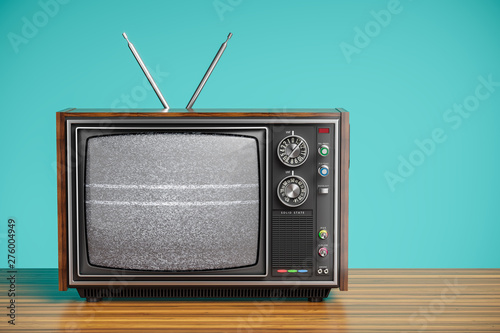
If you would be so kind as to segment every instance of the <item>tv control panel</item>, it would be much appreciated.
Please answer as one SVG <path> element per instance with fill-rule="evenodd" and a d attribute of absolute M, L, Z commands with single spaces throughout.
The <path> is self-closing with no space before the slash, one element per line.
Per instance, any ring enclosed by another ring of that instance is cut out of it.
<path fill-rule="evenodd" d="M 337 232 L 336 228 L 337 172 L 338 159 L 336 145 L 336 124 L 325 124 L 289 125 L 273 130 L 272 165 L 273 192 L 271 226 L 271 271 L 273 277 L 307 276 L 316 280 L 332 280 L 337 269 L 337 252 L 335 248 Z"/>

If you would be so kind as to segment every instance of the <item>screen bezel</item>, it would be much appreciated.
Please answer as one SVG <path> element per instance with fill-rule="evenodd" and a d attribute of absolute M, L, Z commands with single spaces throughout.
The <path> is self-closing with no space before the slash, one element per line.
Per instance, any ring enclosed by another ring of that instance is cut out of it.
<path fill-rule="evenodd" d="M 74 181 L 75 225 L 70 236 L 70 240 L 76 240 L 71 248 L 74 252 L 69 257 L 74 260 L 75 264 L 69 266 L 74 271 L 73 279 L 85 281 L 92 280 L 100 281 L 118 277 L 122 280 L 132 279 L 137 281 L 175 279 L 181 278 L 185 280 L 205 280 L 215 278 L 219 280 L 226 278 L 233 280 L 237 278 L 247 279 L 251 277 L 266 277 L 268 273 L 268 183 L 269 168 L 268 163 L 268 149 L 269 137 L 268 128 L 259 126 L 254 127 L 233 125 L 212 127 L 194 124 L 174 126 L 170 124 L 161 127 L 157 124 L 142 124 L 135 126 L 128 124 L 112 124 L 115 126 L 99 126 L 100 124 L 86 124 L 82 126 L 75 126 L 72 130 L 74 139 Z M 85 161 L 87 140 L 91 137 L 126 134 L 153 133 L 180 133 L 216 134 L 225 135 L 236 135 L 254 138 L 257 142 L 258 152 L 260 196 L 259 229 L 259 239 L 257 261 L 255 265 L 243 267 L 205 271 L 183 271 L 179 272 L 120 269 L 94 266 L 89 263 L 86 245 L 87 245 L 85 230 L 85 193 L 83 184 L 85 183 Z"/>

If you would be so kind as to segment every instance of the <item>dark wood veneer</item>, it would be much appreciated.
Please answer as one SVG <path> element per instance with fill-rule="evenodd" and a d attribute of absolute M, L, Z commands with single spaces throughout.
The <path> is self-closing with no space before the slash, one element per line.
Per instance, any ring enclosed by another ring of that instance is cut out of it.
<path fill-rule="evenodd" d="M 194 117 L 205 118 L 265 118 L 312 118 L 310 117 L 319 118 L 331 118 L 336 119 L 340 118 L 340 113 L 307 113 L 303 112 L 281 113 L 240 113 L 234 112 L 223 113 L 217 112 L 189 113 L 169 112 L 167 113 L 157 112 L 83 112 L 68 112 L 63 115 L 68 118 L 73 117 L 91 118 L 114 117 L 129 117 L 150 118 L 148 117 L 157 118 L 168 118 L 172 117 L 183 118 L 190 118 Z"/>
<path fill-rule="evenodd" d="M 56 115 L 57 125 L 56 123 L 57 149 L 57 184 L 58 206 L 58 243 L 59 286 L 59 290 L 64 291 L 68 288 L 68 264 L 67 231 L 67 191 L 66 168 L 66 138 L 65 113 L 59 111 Z"/>
<path fill-rule="evenodd" d="M 349 112 L 341 112 L 340 144 L 341 148 L 340 155 L 340 263 L 339 286 L 341 291 L 348 291 L 348 197 L 350 157 L 350 135 Z"/>

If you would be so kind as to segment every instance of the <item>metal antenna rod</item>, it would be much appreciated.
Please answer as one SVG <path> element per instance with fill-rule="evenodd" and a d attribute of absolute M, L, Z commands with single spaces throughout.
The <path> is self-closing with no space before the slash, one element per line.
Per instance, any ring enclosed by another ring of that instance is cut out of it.
<path fill-rule="evenodd" d="M 232 37 L 232 33 L 229 33 L 226 40 L 221 46 L 212 62 L 206 72 L 189 102 L 186 108 L 187 109 L 191 109 L 195 102 L 197 98 L 207 81 L 218 62 L 224 51 L 226 49 L 228 40 Z"/>
<path fill-rule="evenodd" d="M 165 109 L 169 110 L 169 106 L 155 82 L 148 70 L 137 51 L 132 43 L 129 41 L 127 36 L 125 32 L 122 35 L 127 41 L 130 49 L 141 68 L 148 80 L 159 99 Z"/>

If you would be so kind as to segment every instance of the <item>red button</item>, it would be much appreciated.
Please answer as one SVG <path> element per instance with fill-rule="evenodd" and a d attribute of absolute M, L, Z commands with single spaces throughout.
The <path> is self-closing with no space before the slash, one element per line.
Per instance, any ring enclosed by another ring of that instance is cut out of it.
<path fill-rule="evenodd" d="M 318 131 L 318 133 L 329 133 L 329 128 L 319 128 Z"/>
<path fill-rule="evenodd" d="M 280 269 L 276 271 L 279 273 L 287 273 L 287 270 L 285 269 Z"/>

